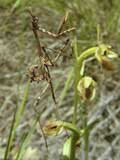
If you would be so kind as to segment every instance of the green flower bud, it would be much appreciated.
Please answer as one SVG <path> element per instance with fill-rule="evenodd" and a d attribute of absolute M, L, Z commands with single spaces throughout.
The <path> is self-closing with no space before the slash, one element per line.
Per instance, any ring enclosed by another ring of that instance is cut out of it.
<path fill-rule="evenodd" d="M 82 98 L 83 101 L 90 101 L 94 99 L 96 92 L 96 82 L 90 77 L 86 76 L 81 79 L 80 80 L 77 87 L 78 90 L 81 98 Z"/>

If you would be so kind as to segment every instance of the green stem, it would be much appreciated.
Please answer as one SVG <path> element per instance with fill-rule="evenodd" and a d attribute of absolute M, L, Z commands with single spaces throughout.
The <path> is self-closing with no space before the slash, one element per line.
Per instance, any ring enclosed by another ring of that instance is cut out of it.
<path fill-rule="evenodd" d="M 70 123 L 61 121 L 62 126 L 67 129 L 71 130 L 73 132 L 79 137 L 80 136 L 80 132 L 78 128 L 72 124 Z"/>
<path fill-rule="evenodd" d="M 85 156 L 85 160 L 88 160 L 89 156 L 88 158 L 89 148 L 89 129 L 87 123 L 87 108 L 85 104 L 84 107 L 84 114 L 82 115 L 84 115 L 83 119 L 84 129 L 85 130 L 84 137 L 84 142 Z"/>
<path fill-rule="evenodd" d="M 85 132 L 84 135 L 84 143 L 85 147 L 84 145 L 85 153 L 85 160 L 88 160 L 89 159 L 88 155 L 89 151 L 89 129 L 87 125 L 87 108 L 86 103 L 85 105 L 81 105 L 82 109 L 81 107 L 81 114 L 83 117 L 83 127 L 85 128 L 83 128 Z M 80 70 L 82 66 L 84 60 L 92 56 L 94 56 L 94 54 L 95 54 L 98 47 L 93 47 L 83 52 L 82 53 L 77 59 L 79 67 Z M 84 109 L 84 114 L 83 112 Z"/>
<path fill-rule="evenodd" d="M 81 64 L 81 62 L 82 62 L 86 59 L 92 56 L 97 52 L 95 51 L 99 48 L 97 47 L 94 47 L 90 48 L 81 53 L 79 57 L 77 58 L 78 64 L 82 65 Z"/>
<path fill-rule="evenodd" d="M 77 122 L 77 113 L 78 99 L 77 85 L 79 80 L 79 75 L 80 77 L 78 65 L 76 62 L 75 67 L 75 77 L 74 75 L 75 79 L 75 80 L 74 84 L 75 82 L 74 90 L 74 107 L 73 118 L 72 122 L 75 126 Z M 70 155 L 69 157 L 71 158 L 68 160 L 74 160 L 75 158 L 76 143 L 76 142 L 78 138 L 77 134 L 74 132 L 73 132 L 71 141 L 70 146 L 70 153 L 69 151 Z"/>
<path fill-rule="evenodd" d="M 20 108 L 16 108 L 13 119 L 9 135 L 8 140 L 8 141 L 4 157 L 4 160 L 7 160 L 8 158 L 8 154 L 9 156 L 10 149 L 13 143 L 13 139 L 15 138 L 15 133 L 18 126 L 20 122 L 23 112 L 24 111 L 26 102 L 28 97 L 30 85 L 30 81 L 29 80 L 25 88 L 24 95 L 23 99 L 19 107 Z"/>
<path fill-rule="evenodd" d="M 74 78 L 75 76 L 74 84 L 75 82 L 74 89 L 74 107 L 73 118 L 72 123 L 75 124 L 76 124 L 77 120 L 77 113 L 78 99 L 79 97 L 78 96 L 77 85 L 79 81 L 80 77 L 79 71 L 79 67 L 78 64 L 75 64 L 75 69 L 74 74 L 75 72 Z"/>
<path fill-rule="evenodd" d="M 84 60 L 89 57 L 95 54 L 97 47 L 92 47 L 94 48 L 91 48 L 81 53 L 79 57 L 76 56 L 75 67 L 74 75 L 75 79 L 74 84 L 75 82 L 74 89 L 74 109 L 72 122 L 75 126 L 77 123 L 77 109 L 79 97 L 78 95 L 77 86 L 79 81 L 82 76 L 80 75 L 80 71 Z M 73 132 L 71 141 L 70 146 L 70 151 L 69 160 L 74 160 L 75 158 L 76 143 L 78 139 L 78 137 L 76 133 L 74 132 Z M 88 144 L 87 141 L 88 137 L 87 139 L 87 130 L 86 133 L 86 150 L 88 150 L 87 147 L 88 149 L 87 144 Z M 76 55 L 78 55 L 77 53 Z"/>

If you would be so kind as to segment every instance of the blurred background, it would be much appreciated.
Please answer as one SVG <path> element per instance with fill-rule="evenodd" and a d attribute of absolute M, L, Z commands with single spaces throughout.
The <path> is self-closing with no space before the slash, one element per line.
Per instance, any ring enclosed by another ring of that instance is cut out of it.
<path fill-rule="evenodd" d="M 66 25 L 66 29 L 75 26 L 77 31 L 68 34 L 72 43 L 76 37 L 78 46 L 79 53 L 90 47 L 97 45 L 97 25 L 100 24 L 103 42 L 112 46 L 114 51 L 120 55 L 120 9 L 119 0 L 59 0 L 0 0 L 0 160 L 3 159 L 7 143 L 13 116 L 15 108 L 19 106 L 23 98 L 25 87 L 28 80 L 27 73 L 27 69 L 30 65 L 35 64 L 38 60 L 35 40 L 31 28 L 31 18 L 27 11 L 30 6 L 34 14 L 39 17 L 39 25 L 49 31 L 56 32 L 60 21 L 67 11 L 69 12 L 68 21 Z M 92 130 L 90 136 L 90 143 L 89 154 L 90 160 L 120 160 L 120 75 L 119 77 L 120 69 L 120 63 L 115 59 L 115 70 L 111 72 L 107 72 L 101 69 L 99 65 L 97 65 L 96 61 L 89 62 L 86 70 L 87 74 L 93 76 L 97 82 L 99 87 L 97 97 L 94 103 L 89 105 L 89 120 L 99 118 L 99 122 L 97 124 Z M 51 68 L 51 72 L 55 95 L 59 105 L 59 110 L 62 120 L 66 120 L 70 122 L 72 118 L 73 96 L 73 81 L 68 82 L 69 84 L 69 89 L 65 90 L 67 77 L 69 77 L 74 64 L 74 60 L 73 52 L 70 45 L 69 45 L 55 67 Z M 38 83 L 31 83 L 28 99 L 19 125 L 17 129 L 16 135 L 14 140 L 14 144 L 11 149 L 10 159 L 14 160 L 14 156 L 18 149 L 22 138 L 30 129 L 32 120 L 35 114 L 34 109 L 34 104 L 37 97 L 41 95 L 42 89 L 46 86 L 46 82 L 42 82 Z M 45 160 L 47 153 L 44 140 L 41 133 L 39 125 L 37 125 L 35 130 L 30 139 L 23 158 L 25 160 Z M 42 96 L 36 110 L 41 113 L 41 123 L 44 127 L 44 122 L 50 118 L 55 118 L 54 103 L 52 99 L 50 89 Z M 61 159 L 62 147 L 67 135 L 63 134 L 55 137 L 49 137 L 47 138 L 49 153 L 49 160 L 57 160 Z M 41 33 L 40 36 L 42 44 L 47 48 L 50 55 L 54 57 L 57 53 L 55 51 L 64 45 L 65 39 L 58 41 L 45 34 Z M 82 146 L 77 149 L 77 160 L 83 160 L 84 156 Z M 78 116 L 78 125 L 80 125 L 80 116 Z"/>

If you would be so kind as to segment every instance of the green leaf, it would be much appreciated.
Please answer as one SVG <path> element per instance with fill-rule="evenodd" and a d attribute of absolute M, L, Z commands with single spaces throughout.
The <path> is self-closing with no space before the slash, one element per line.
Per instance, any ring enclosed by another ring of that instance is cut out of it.
<path fill-rule="evenodd" d="M 70 149 L 72 141 L 72 137 L 69 137 L 64 144 L 63 151 L 64 160 L 69 160 L 70 158 L 71 149 Z"/>

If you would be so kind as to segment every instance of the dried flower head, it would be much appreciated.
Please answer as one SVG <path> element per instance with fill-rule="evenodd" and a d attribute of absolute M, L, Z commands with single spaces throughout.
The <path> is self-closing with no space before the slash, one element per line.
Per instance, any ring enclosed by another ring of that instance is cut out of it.
<path fill-rule="evenodd" d="M 78 84 L 77 88 L 81 97 L 83 101 L 90 101 L 94 99 L 96 91 L 96 82 L 90 77 L 86 76 L 81 79 L 80 80 Z"/>

